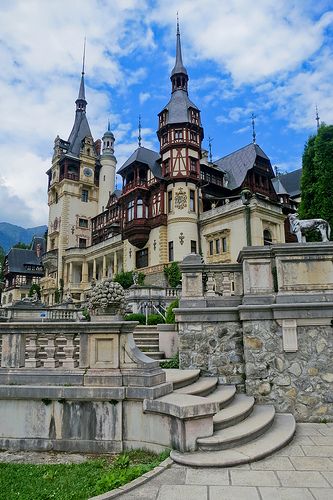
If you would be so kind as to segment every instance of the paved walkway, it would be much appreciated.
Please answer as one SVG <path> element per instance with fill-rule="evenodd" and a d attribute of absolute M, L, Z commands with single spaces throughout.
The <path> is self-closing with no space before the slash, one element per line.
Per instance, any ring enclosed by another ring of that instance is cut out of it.
<path fill-rule="evenodd" d="M 119 500 L 295 500 L 333 500 L 333 423 L 329 424 L 298 424 L 295 438 L 292 443 L 269 458 L 251 464 L 226 469 L 218 468 L 190 468 L 174 464 L 168 469 L 152 480 L 128 493 L 119 496 Z"/>

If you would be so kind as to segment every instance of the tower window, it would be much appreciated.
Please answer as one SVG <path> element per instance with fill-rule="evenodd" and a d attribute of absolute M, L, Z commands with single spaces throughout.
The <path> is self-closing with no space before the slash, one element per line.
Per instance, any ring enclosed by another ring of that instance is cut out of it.
<path fill-rule="evenodd" d="M 170 241 L 168 244 L 169 261 L 172 262 L 174 259 L 174 250 L 173 241 Z"/>
<path fill-rule="evenodd" d="M 79 227 L 84 228 L 88 228 L 88 221 L 87 219 L 79 218 Z"/>
<path fill-rule="evenodd" d="M 58 201 L 58 194 L 59 193 L 55 192 L 55 202 L 57 205 Z"/>
<path fill-rule="evenodd" d="M 209 254 L 212 256 L 214 254 L 214 250 L 213 241 L 212 239 L 210 242 L 209 240 Z"/>
<path fill-rule="evenodd" d="M 79 238 L 79 248 L 86 248 L 87 244 L 87 240 L 84 238 Z"/>
<path fill-rule="evenodd" d="M 170 213 L 173 209 L 173 202 L 172 191 L 170 191 L 172 190 L 168 191 L 168 212 Z"/>
<path fill-rule="evenodd" d="M 143 203 L 142 198 L 138 198 L 137 201 L 137 218 L 142 218 L 143 216 Z"/>
<path fill-rule="evenodd" d="M 177 140 L 182 140 L 183 138 L 183 131 L 178 129 L 174 131 L 174 139 Z"/>
<path fill-rule="evenodd" d="M 163 164 L 164 164 L 164 175 L 169 175 L 170 171 L 170 167 L 169 169 L 170 164 L 170 160 L 168 159 L 166 160 L 165 160 Z"/>
<path fill-rule="evenodd" d="M 194 212 L 196 208 L 195 205 L 195 192 L 194 190 L 190 190 L 190 210 Z"/>
<path fill-rule="evenodd" d="M 134 216 L 134 200 L 130 200 L 132 201 L 128 202 L 127 209 L 127 220 L 129 221 L 133 220 Z"/>
<path fill-rule="evenodd" d="M 162 145 L 166 144 L 168 141 L 168 137 L 167 133 L 164 133 L 162 136 Z"/>
<path fill-rule="evenodd" d="M 108 140 L 107 142 L 107 148 L 108 146 L 108 149 L 110 144 Z"/>
<path fill-rule="evenodd" d="M 81 196 L 81 201 L 84 202 L 88 202 L 89 197 L 89 193 L 88 190 L 84 189 L 82 189 Z"/>
<path fill-rule="evenodd" d="M 195 240 L 191 240 L 191 253 L 197 253 L 197 247 L 196 242 Z"/>
<path fill-rule="evenodd" d="M 197 142 L 197 133 L 196 133 L 192 131 L 190 133 L 190 138 L 192 142 Z"/>
<path fill-rule="evenodd" d="M 197 160 L 193 158 L 191 158 L 190 161 L 190 168 L 191 172 L 196 173 L 197 171 Z"/>

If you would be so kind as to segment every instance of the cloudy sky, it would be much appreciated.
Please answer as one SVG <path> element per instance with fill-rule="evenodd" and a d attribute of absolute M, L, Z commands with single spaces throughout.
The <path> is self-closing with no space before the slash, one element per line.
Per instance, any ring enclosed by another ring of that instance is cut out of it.
<path fill-rule="evenodd" d="M 302 151 L 307 138 L 316 129 L 315 108 L 317 103 L 321 120 L 333 124 L 333 0 L 199 0 L 0 0 L 0 219 L 27 227 L 47 223 L 46 180 L 45 171 L 50 167 L 54 137 L 58 134 L 67 139 L 74 121 L 75 103 L 79 86 L 84 36 L 87 38 L 86 61 L 86 80 L 87 116 L 95 139 L 102 136 L 109 118 L 116 138 L 116 153 L 119 167 L 137 146 L 138 114 L 142 117 L 143 145 L 158 150 L 156 136 L 157 114 L 168 101 L 170 93 L 169 74 L 174 62 L 176 21 L 176 12 L 179 11 L 184 62 L 190 76 L 189 89 L 190 97 L 201 110 L 205 134 L 204 148 L 208 149 L 208 137 L 212 138 L 212 152 L 215 160 L 252 141 L 251 112 L 256 115 L 257 141 L 281 172 L 300 168 Z"/>

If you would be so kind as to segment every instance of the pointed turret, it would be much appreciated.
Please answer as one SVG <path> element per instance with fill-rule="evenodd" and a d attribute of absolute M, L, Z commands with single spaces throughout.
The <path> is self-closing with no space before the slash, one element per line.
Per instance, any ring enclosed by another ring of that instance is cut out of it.
<path fill-rule="evenodd" d="M 115 138 L 110 126 L 110 121 L 108 121 L 107 129 L 103 136 L 102 141 L 103 144 L 102 149 L 102 154 L 100 157 L 101 168 L 99 174 L 99 185 L 98 208 L 99 213 L 104 211 L 106 209 L 110 195 L 114 192 L 115 186 L 116 167 L 117 161 L 114 155 L 114 144 Z"/>
<path fill-rule="evenodd" d="M 172 92 L 175 92 L 177 90 L 183 90 L 187 92 L 187 88 L 188 76 L 187 71 L 183 63 L 182 59 L 181 42 L 180 38 L 179 21 L 177 16 L 177 26 L 176 49 L 176 59 L 174 68 L 172 70 L 170 78 L 172 83 Z"/>

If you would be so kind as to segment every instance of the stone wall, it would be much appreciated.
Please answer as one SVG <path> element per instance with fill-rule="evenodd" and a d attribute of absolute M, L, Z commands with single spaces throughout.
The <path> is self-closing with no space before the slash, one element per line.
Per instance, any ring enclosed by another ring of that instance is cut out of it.
<path fill-rule="evenodd" d="M 274 404 L 278 412 L 292 412 L 298 421 L 333 421 L 333 362 L 332 327 L 328 325 L 311 325 L 297 327 L 298 348 L 297 352 L 285 352 L 283 348 L 282 327 L 274 320 L 263 320 L 259 321 L 245 321 L 243 325 L 244 337 L 244 349 L 246 380 L 246 392 L 254 396 L 258 402 Z"/>

